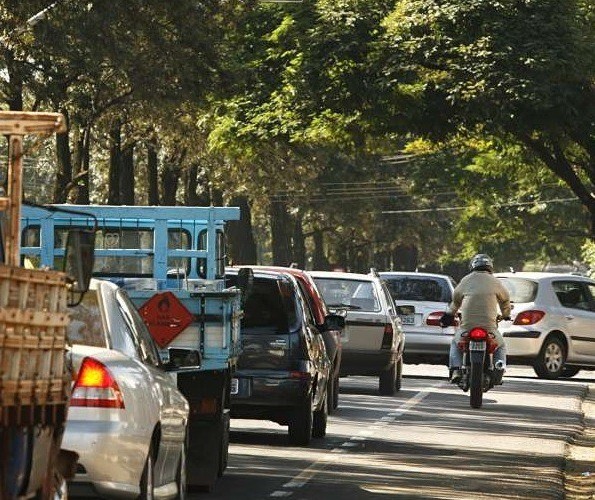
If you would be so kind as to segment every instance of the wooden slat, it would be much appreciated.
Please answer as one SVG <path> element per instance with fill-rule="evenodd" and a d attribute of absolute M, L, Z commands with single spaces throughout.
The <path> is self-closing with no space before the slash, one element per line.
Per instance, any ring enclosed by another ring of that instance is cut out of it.
<path fill-rule="evenodd" d="M 51 133 L 61 133 L 66 132 L 66 123 L 62 114 L 57 113 L 24 112 L 4 111 L 0 111 L 0 134 L 7 135 L 21 135 Z"/>

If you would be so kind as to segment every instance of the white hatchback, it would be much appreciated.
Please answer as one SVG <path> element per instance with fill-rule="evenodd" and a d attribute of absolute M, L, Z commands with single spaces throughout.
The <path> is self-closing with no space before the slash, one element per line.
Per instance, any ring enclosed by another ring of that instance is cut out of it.
<path fill-rule="evenodd" d="M 71 346 L 69 355 L 76 378 L 73 388 L 62 447 L 79 453 L 78 470 L 70 494 L 80 491 L 82 486 L 90 486 L 98 495 L 134 498 L 184 498 L 186 490 L 186 442 L 189 406 L 185 398 L 176 386 L 175 376 L 161 363 L 157 349 L 139 314 L 124 291 L 108 281 L 92 280 L 90 289 L 85 295 L 81 304 L 71 310 L 72 321 L 67 335 Z"/>
<path fill-rule="evenodd" d="M 448 364 L 448 357 L 451 342 L 455 333 L 455 327 L 441 328 L 440 319 L 446 311 L 449 304 L 452 300 L 453 291 L 456 284 L 453 278 L 447 275 L 416 272 L 400 272 L 392 271 L 379 273 L 381 278 L 385 282 L 394 301 L 407 338 L 404 355 L 406 363 Z"/>
<path fill-rule="evenodd" d="M 581 369 L 595 369 L 595 280 L 586 277 L 568 274 L 517 272 L 515 273 L 495 273 L 509 291 L 514 306 L 510 321 L 500 323 L 499 328 L 505 338 L 509 362 L 530 363 L 539 377 L 551 379 L 574 376 Z"/>

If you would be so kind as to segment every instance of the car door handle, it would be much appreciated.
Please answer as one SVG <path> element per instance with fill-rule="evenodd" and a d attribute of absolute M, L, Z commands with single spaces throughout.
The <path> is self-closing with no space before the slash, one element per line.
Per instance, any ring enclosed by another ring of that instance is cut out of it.
<path fill-rule="evenodd" d="M 573 315 L 565 315 L 565 317 L 567 320 L 571 320 L 575 318 L 574 317 Z"/>

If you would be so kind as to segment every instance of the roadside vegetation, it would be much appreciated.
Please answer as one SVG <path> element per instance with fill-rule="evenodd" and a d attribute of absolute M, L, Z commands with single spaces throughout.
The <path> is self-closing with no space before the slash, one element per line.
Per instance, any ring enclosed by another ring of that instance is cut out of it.
<path fill-rule="evenodd" d="M 381 269 L 423 269 L 461 274 L 467 257 L 478 251 L 490 253 L 501 268 L 592 261 L 595 218 L 595 8 L 590 0 L 445 0 L 310 0 L 289 4 L 260 3 L 255 0 L 200 0 L 58 1 L 42 20 L 29 27 L 26 20 L 49 5 L 43 1 L 0 0 L 0 109 L 61 111 L 67 117 L 70 132 L 51 145 L 29 144 L 28 196 L 42 202 L 185 205 L 240 205 L 244 218 L 229 229 L 230 257 L 234 263 L 273 263 L 320 269 L 338 267 L 365 272 L 371 265 Z"/>

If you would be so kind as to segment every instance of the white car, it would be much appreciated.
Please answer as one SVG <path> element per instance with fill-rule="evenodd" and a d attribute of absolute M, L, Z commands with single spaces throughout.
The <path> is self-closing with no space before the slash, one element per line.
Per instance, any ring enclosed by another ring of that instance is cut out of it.
<path fill-rule="evenodd" d="M 447 275 L 416 272 L 391 272 L 379 272 L 380 277 L 385 283 L 395 303 L 407 340 L 404 355 L 406 363 L 448 364 L 448 357 L 451 342 L 455 333 L 455 327 L 441 328 L 440 319 L 447 309 L 449 304 L 452 300 L 452 295 L 456 284 L 453 278 Z"/>
<path fill-rule="evenodd" d="M 81 304 L 71 310 L 72 321 L 68 333 L 71 349 L 69 354 L 76 377 L 73 387 L 62 448 L 79 453 L 77 473 L 69 489 L 71 494 L 90 488 L 101 496 L 137 498 L 184 498 L 186 491 L 186 443 L 189 406 L 185 398 L 177 388 L 174 374 L 166 372 L 167 367 L 161 363 L 156 347 L 140 316 L 124 291 L 108 281 L 92 280 L 90 289 L 85 295 Z M 196 351 L 185 351 L 193 355 Z"/>
<path fill-rule="evenodd" d="M 401 388 L 403 361 L 403 353 L 405 338 L 393 301 L 386 287 L 377 276 L 351 273 L 312 271 L 311 274 L 328 308 L 332 311 L 345 311 L 346 325 L 341 338 L 342 348 L 341 375 L 379 375 L 379 392 L 383 395 L 392 395 Z"/>
<path fill-rule="evenodd" d="M 568 274 L 517 272 L 515 273 L 495 273 L 509 291 L 514 306 L 510 321 L 500 323 L 499 328 L 505 338 L 509 362 L 520 362 L 532 364 L 538 377 L 551 379 L 574 376 L 581 368 L 595 369 L 595 280 L 586 277 Z"/>

